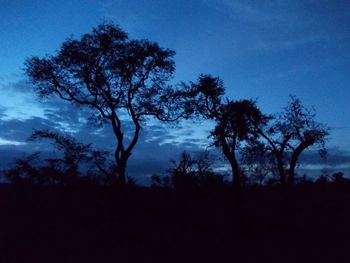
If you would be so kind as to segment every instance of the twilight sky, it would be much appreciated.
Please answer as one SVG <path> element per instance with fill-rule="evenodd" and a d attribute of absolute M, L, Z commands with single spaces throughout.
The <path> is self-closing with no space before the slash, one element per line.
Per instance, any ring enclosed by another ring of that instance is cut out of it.
<path fill-rule="evenodd" d="M 307 107 L 314 106 L 318 114 L 317 119 L 329 125 L 332 129 L 328 145 L 330 154 L 327 160 L 319 161 L 304 154 L 305 169 L 329 165 L 332 170 L 350 171 L 350 128 L 349 124 L 350 106 L 350 2 L 346 0 L 260 0 L 179 0 L 175 1 L 161 0 L 72 0 L 68 1 L 20 0 L 0 0 L 0 88 L 1 92 L 0 111 L 0 150 L 8 156 L 37 147 L 24 142 L 34 128 L 70 129 L 85 141 L 94 141 L 97 146 L 110 145 L 111 135 L 106 132 L 103 136 L 93 135 L 93 127 L 85 129 L 84 114 L 75 109 L 73 115 L 71 108 L 56 102 L 39 103 L 26 83 L 22 70 L 24 60 L 30 56 L 52 54 L 66 38 L 72 35 L 78 37 L 103 21 L 118 23 L 132 38 L 147 38 L 175 51 L 176 71 L 174 82 L 195 80 L 200 73 L 208 73 L 219 76 L 224 80 L 228 96 L 233 99 L 248 98 L 257 98 L 259 107 L 266 113 L 274 113 L 287 103 L 289 94 L 296 94 Z M 129 171 L 130 175 L 138 173 L 135 167 L 144 165 L 147 174 L 163 170 L 168 164 L 168 160 L 183 148 L 194 149 L 209 143 L 205 139 L 211 126 L 205 123 L 197 124 L 186 123 L 174 130 L 154 123 L 144 130 L 141 142 L 131 160 Z M 153 154 L 160 151 L 164 153 L 160 159 Z M 152 167 L 147 167 L 150 159 L 154 161 Z"/>

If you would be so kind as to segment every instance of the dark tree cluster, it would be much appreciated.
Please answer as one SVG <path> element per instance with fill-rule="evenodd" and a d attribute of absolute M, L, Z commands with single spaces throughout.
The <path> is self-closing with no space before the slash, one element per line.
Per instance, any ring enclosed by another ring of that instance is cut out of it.
<path fill-rule="evenodd" d="M 224 92 L 223 83 L 219 78 L 215 78 L 209 75 L 202 75 L 199 79 L 197 83 L 192 83 L 191 88 L 195 96 L 195 106 L 197 113 L 206 118 L 214 121 L 216 125 L 211 134 L 215 146 L 219 147 L 230 164 L 232 173 L 233 187 L 238 191 L 241 186 L 241 180 L 244 173 L 243 169 L 239 163 L 238 152 L 242 152 L 243 158 L 248 164 L 258 167 L 264 165 L 267 173 L 266 168 L 272 164 L 276 167 L 281 185 L 282 187 L 291 186 L 294 181 L 296 165 L 300 156 L 303 151 L 312 146 L 319 146 L 321 156 L 325 153 L 325 141 L 328 134 L 328 129 L 325 125 L 318 123 L 315 119 L 315 113 L 302 105 L 300 100 L 294 96 L 291 96 L 289 103 L 280 113 L 274 116 L 264 114 L 257 106 L 255 101 L 251 100 L 241 100 L 235 101 L 224 97 Z"/>
<path fill-rule="evenodd" d="M 171 160 L 171 166 L 168 171 L 169 175 L 164 176 L 158 175 L 153 175 L 151 179 L 153 187 L 159 187 L 172 188 L 176 190 L 181 190 L 188 189 L 193 190 L 197 188 L 202 188 L 206 189 L 211 188 L 223 187 L 225 183 L 224 180 L 224 175 L 214 172 L 212 165 L 213 161 L 210 157 L 212 156 L 207 152 L 203 152 L 198 154 L 194 157 L 188 152 L 185 151 L 181 153 L 179 161 Z"/>
<path fill-rule="evenodd" d="M 112 181 L 113 176 L 115 176 L 113 164 L 109 164 L 107 160 L 109 152 L 93 150 L 90 144 L 85 145 L 76 141 L 73 137 L 62 135 L 51 131 L 43 130 L 36 130 L 29 139 L 29 141 L 46 140 L 50 141 L 59 153 L 59 157 L 42 159 L 38 151 L 22 159 L 18 159 L 15 163 L 15 165 L 6 171 L 5 175 L 7 179 L 16 184 L 47 186 L 54 185 L 62 186 L 77 185 L 84 183 L 103 184 L 107 184 Z"/>
<path fill-rule="evenodd" d="M 101 24 L 90 33 L 84 35 L 79 39 L 71 38 L 65 41 L 55 55 L 48 55 L 42 58 L 34 57 L 27 60 L 25 65 L 26 73 L 34 85 L 36 94 L 42 98 L 57 97 L 65 101 L 90 109 L 91 119 L 101 123 L 110 123 L 115 137 L 114 165 L 110 163 L 106 152 L 93 150 L 89 145 L 83 145 L 67 137 L 48 131 L 36 131 L 30 139 L 51 139 L 59 150 L 63 151 L 63 159 L 46 160 L 47 164 L 45 168 L 48 174 L 56 174 L 59 178 L 79 176 L 79 163 L 90 162 L 91 171 L 97 170 L 99 175 L 122 186 L 127 183 L 126 169 L 128 161 L 138 141 L 141 129 L 151 118 L 165 122 L 172 122 L 190 118 L 211 120 L 216 125 L 210 134 L 212 145 L 220 149 L 231 168 L 233 189 L 238 192 L 248 177 L 258 179 L 262 186 L 267 175 L 276 175 L 282 188 L 293 186 L 299 158 L 303 151 L 312 146 L 318 146 L 321 154 L 325 153 L 325 141 L 329 129 L 315 120 L 315 112 L 304 107 L 298 98 L 292 96 L 286 107 L 279 113 L 273 116 L 264 114 L 253 100 L 233 100 L 226 97 L 223 82 L 220 78 L 209 75 L 201 75 L 196 82 L 184 83 L 177 85 L 168 84 L 174 74 L 175 64 L 173 58 L 175 52 L 161 47 L 156 43 L 146 40 L 133 40 L 120 28 L 112 24 Z M 159 184 L 177 186 L 183 180 L 196 180 L 203 177 L 202 166 L 184 153 L 177 168 L 170 171 L 170 178 L 158 178 Z M 16 165 L 7 175 L 13 182 L 22 176 L 32 178 L 30 174 L 37 169 L 29 164 L 29 160 L 35 159 L 37 155 L 33 155 L 26 160 L 18 161 Z M 216 174 L 212 171 L 205 171 L 207 177 Z M 131 122 L 134 126 L 126 128 L 126 122 Z M 179 178 L 178 173 L 188 176 Z"/>
<path fill-rule="evenodd" d="M 110 125 L 114 135 L 114 152 L 93 148 L 91 144 L 84 144 L 70 135 L 48 130 L 35 130 L 28 140 L 37 143 L 51 143 L 57 153 L 52 157 L 45 157 L 38 151 L 17 161 L 4 173 L 9 184 L 0 184 L 0 258 L 0 262 L 113 262 L 117 259 L 122 262 L 196 262 L 200 261 L 275 262 L 321 262 L 326 259 L 330 262 L 348 262 L 338 260 L 348 249 L 350 233 L 349 221 L 350 181 L 342 172 L 322 176 L 313 181 L 307 176 L 299 176 L 296 172 L 301 154 L 311 147 L 318 149 L 322 157 L 326 154 L 325 143 L 329 134 L 328 127 L 316 121 L 315 110 L 306 108 L 294 95 L 280 113 L 271 115 L 263 113 L 255 100 L 247 99 L 236 100 L 226 97 L 223 80 L 208 74 L 201 75 L 193 82 L 171 83 L 175 69 L 174 52 L 151 41 L 130 39 L 124 31 L 114 24 L 102 24 L 78 39 L 68 38 L 55 54 L 29 58 L 25 64 L 25 72 L 35 87 L 35 93 L 42 99 L 57 98 L 85 109 L 90 113 L 89 120 L 98 125 Z M 152 175 L 150 187 L 138 186 L 134 178 L 127 176 L 128 162 L 136 147 L 143 127 L 153 121 L 177 123 L 186 118 L 199 122 L 205 120 L 213 123 L 214 127 L 208 135 L 208 146 L 215 147 L 222 153 L 220 162 L 208 152 L 196 153 L 183 151 L 178 160 L 173 160 L 165 175 Z M 309 256 L 301 259 L 295 256 L 309 251 Z"/>

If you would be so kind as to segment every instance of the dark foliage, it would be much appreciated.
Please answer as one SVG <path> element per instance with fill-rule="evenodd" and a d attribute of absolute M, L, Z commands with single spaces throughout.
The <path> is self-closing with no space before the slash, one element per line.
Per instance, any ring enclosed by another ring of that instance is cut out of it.
<path fill-rule="evenodd" d="M 208 261 L 267 262 L 344 262 L 350 240 L 350 180 L 341 172 L 320 176 L 315 182 L 305 175 L 300 177 L 295 172 L 301 152 L 318 145 L 321 154 L 325 154 L 325 143 L 329 129 L 316 121 L 314 111 L 305 108 L 294 95 L 283 111 L 275 116 L 264 115 L 253 100 L 231 100 L 226 98 L 222 79 L 202 74 L 197 81 L 173 86 L 168 84 L 174 73 L 174 52 L 148 40 L 132 40 L 117 25 L 101 24 L 77 40 L 72 38 L 64 41 L 56 55 L 29 58 L 26 63 L 26 73 L 34 84 L 37 95 L 42 98 L 52 96 L 91 109 L 91 120 L 110 123 L 114 133 L 116 146 L 112 163 L 108 151 L 92 149 L 91 144 L 83 144 L 68 135 L 45 130 L 35 131 L 29 140 L 50 141 L 59 153 L 55 158 L 42 159 L 39 152 L 17 160 L 4 174 L 11 184 L 0 184 L 0 208 L 3 213 L 0 219 L 0 262 L 148 262 L 204 262 Z M 184 151 L 177 162 L 173 160 L 166 176 L 152 175 L 152 187 L 137 186 L 137 179 L 126 175 L 127 163 L 138 141 L 141 128 L 152 118 L 167 122 L 196 117 L 214 121 L 215 125 L 209 136 L 213 145 L 221 149 L 231 167 L 234 190 L 214 168 L 214 161 L 208 152 L 192 155 Z"/>
<path fill-rule="evenodd" d="M 29 139 L 30 141 L 39 140 L 49 140 L 59 152 L 58 157 L 45 159 L 40 158 L 40 151 L 21 159 L 16 160 L 13 166 L 5 172 L 5 177 L 11 182 L 15 184 L 40 185 L 59 185 L 63 186 L 72 185 L 77 185 L 85 183 L 90 183 L 94 184 L 99 183 L 104 184 L 108 184 L 116 181 L 114 170 L 114 165 L 108 164 L 107 157 L 108 153 L 103 151 L 93 150 L 89 144 L 86 145 L 78 142 L 72 137 L 47 130 L 36 130 Z M 82 172 L 84 167 L 86 172 Z"/>
<path fill-rule="evenodd" d="M 263 125 L 257 128 L 258 133 L 263 138 L 270 149 L 270 153 L 274 156 L 282 187 L 283 186 L 290 186 L 294 183 L 295 171 L 301 153 L 308 148 L 312 146 L 319 146 L 321 157 L 326 153 L 325 146 L 325 141 L 328 134 L 328 128 L 315 120 L 315 113 L 302 105 L 300 100 L 294 96 L 291 96 L 291 100 L 281 113 L 276 116 L 270 125 Z"/>
<path fill-rule="evenodd" d="M 214 191 L 198 192 L 186 199 L 180 198 L 177 191 L 166 188 L 129 188 L 130 194 L 127 203 L 128 210 L 121 212 L 120 199 L 111 198 L 111 188 L 99 186 L 59 187 L 27 187 L 17 188 L 11 185 L 0 185 L 0 208 L 2 212 L 0 219 L 0 239 L 1 259 L 5 262 L 94 262 L 98 261 L 107 262 L 124 260 L 129 262 L 144 261 L 150 262 L 219 261 L 230 259 L 247 262 L 280 262 L 282 257 L 284 262 L 346 262 L 350 234 L 349 185 L 340 188 L 336 183 L 328 183 L 321 187 L 317 183 L 309 185 L 297 185 L 290 194 L 293 201 L 291 210 L 287 213 L 281 205 L 281 193 L 274 188 L 264 187 L 258 191 L 254 188 L 247 188 L 239 204 L 232 203 L 233 193 L 229 188 L 221 187 Z"/>
<path fill-rule="evenodd" d="M 214 145 L 221 149 L 225 157 L 230 163 L 232 175 L 233 186 L 237 192 L 241 186 L 241 179 L 244 172 L 240 169 L 237 156 L 237 152 L 242 143 L 249 141 L 256 140 L 258 136 L 258 130 L 255 128 L 266 124 L 270 117 L 264 115 L 252 100 L 247 100 L 233 101 L 223 97 L 224 93 L 223 82 L 218 78 L 213 77 L 209 75 L 201 75 L 197 83 L 192 83 L 192 89 L 195 95 L 196 101 L 195 108 L 198 115 L 211 120 L 215 121 L 216 124 L 214 129 L 211 133 Z"/>
<path fill-rule="evenodd" d="M 115 158 L 116 168 L 121 184 L 126 184 L 126 176 L 125 171 L 129 157 L 137 143 L 142 125 L 147 121 L 148 117 L 154 117 L 163 121 L 173 121 L 188 117 L 189 109 L 183 92 L 167 84 L 172 77 L 175 68 L 173 58 L 175 52 L 171 50 L 162 48 L 156 43 L 145 40 L 132 40 L 128 38 L 127 34 L 117 26 L 110 24 L 101 24 L 90 33 L 83 35 L 79 40 L 69 39 L 64 42 L 56 55 L 43 57 L 45 58 L 34 57 L 27 60 L 25 65 L 27 74 L 35 86 L 36 93 L 41 97 L 56 96 L 65 101 L 90 108 L 93 120 L 97 118 L 112 125 L 116 141 Z M 125 120 L 133 122 L 133 130 L 128 132 L 132 138 L 125 139 Z"/>
<path fill-rule="evenodd" d="M 171 166 L 168 171 L 169 175 L 165 176 L 153 175 L 151 179 L 152 179 L 152 187 L 161 187 L 172 188 L 178 191 L 194 191 L 201 188 L 206 189 L 221 187 L 225 186 L 224 176 L 220 174 L 214 172 L 212 168 L 213 163 L 208 152 L 204 152 L 200 153 L 195 157 L 191 156 L 192 155 L 185 151 L 181 154 L 179 162 L 171 161 Z"/>

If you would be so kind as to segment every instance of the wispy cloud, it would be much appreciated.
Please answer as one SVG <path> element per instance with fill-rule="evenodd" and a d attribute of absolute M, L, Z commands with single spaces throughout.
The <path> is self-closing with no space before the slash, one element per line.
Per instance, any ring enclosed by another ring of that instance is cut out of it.
<path fill-rule="evenodd" d="M 331 42 L 337 41 L 332 34 L 326 30 L 326 26 L 330 26 L 329 17 L 321 17 L 309 7 L 301 1 L 270 1 L 265 0 L 259 1 L 237 0 L 200 0 L 205 4 L 217 10 L 227 17 L 231 19 L 233 29 L 242 28 L 248 28 L 240 38 L 245 40 L 244 50 L 249 51 L 274 51 L 297 48 L 307 45 L 313 45 L 318 44 L 327 45 Z M 316 9 L 317 4 L 313 5 Z"/>
<path fill-rule="evenodd" d="M 27 144 L 25 142 L 21 142 L 12 140 L 7 140 L 0 137 L 0 145 L 11 145 L 18 146 Z"/>
<path fill-rule="evenodd" d="M 308 45 L 323 44 L 327 44 L 330 42 L 330 38 L 326 35 L 308 35 L 304 36 L 287 39 L 281 40 L 273 40 L 265 39 L 261 37 L 254 43 L 248 47 L 248 50 L 255 51 L 269 51 L 273 50 L 274 51 L 290 49 L 302 47 Z"/>
<path fill-rule="evenodd" d="M 279 22 L 291 19 L 293 16 L 295 11 L 298 6 L 297 1 L 284 1 L 264 0 L 260 1 L 240 0 L 200 0 L 205 4 L 214 8 L 217 10 L 222 11 L 228 14 L 233 18 L 244 20 L 250 22 L 275 22 L 279 21 Z"/>
<path fill-rule="evenodd" d="M 3 97 L 8 99 L 3 99 L 1 102 L 1 106 L 4 111 L 3 113 L 7 115 L 4 118 L 10 119 L 12 118 L 23 119 L 27 119 L 33 116 L 43 116 L 43 111 L 41 106 L 39 105 L 32 88 L 25 80 L 22 79 L 20 80 L 3 83 L 0 83 L 0 91 Z"/>

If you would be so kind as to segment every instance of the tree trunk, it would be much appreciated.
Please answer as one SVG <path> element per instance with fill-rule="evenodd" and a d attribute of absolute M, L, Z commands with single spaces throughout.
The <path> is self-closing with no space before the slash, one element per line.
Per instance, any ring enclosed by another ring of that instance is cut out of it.
<path fill-rule="evenodd" d="M 294 183 L 295 171 L 295 170 L 297 159 L 298 158 L 293 158 L 294 156 L 294 154 L 291 160 L 289 169 L 288 173 L 287 184 L 290 188 Z"/>
<path fill-rule="evenodd" d="M 277 160 L 278 170 L 280 178 L 279 177 L 280 181 L 280 182 L 282 189 L 284 189 L 286 185 L 286 174 L 283 166 L 283 162 L 281 158 L 278 157 Z"/>
<path fill-rule="evenodd" d="M 116 184 L 112 189 L 111 195 L 112 195 L 112 206 L 111 205 L 112 213 L 112 219 L 116 218 L 119 222 L 123 222 L 127 220 L 128 212 L 128 207 L 129 203 L 128 199 L 127 180 L 126 175 L 127 157 L 126 157 L 122 155 L 119 159 L 116 159 L 117 167 L 117 174 L 118 178 L 117 179 Z M 114 204 L 116 204 L 116 206 L 113 205 Z"/>
<path fill-rule="evenodd" d="M 233 190 L 237 192 L 240 191 L 240 186 L 241 182 L 240 177 L 240 171 L 238 163 L 236 157 L 235 152 L 236 146 L 237 134 L 234 135 L 232 146 L 230 147 L 225 138 L 225 134 L 221 134 L 221 143 L 223 152 L 226 158 L 229 162 L 231 166 L 232 176 L 232 182 Z"/>
<path fill-rule="evenodd" d="M 125 166 L 120 164 L 118 170 L 118 175 L 119 179 L 118 177 L 121 186 L 124 187 L 126 185 L 126 181 Z"/>
<path fill-rule="evenodd" d="M 127 180 L 126 175 L 126 170 L 127 160 L 124 160 L 126 159 L 122 157 L 117 163 L 118 182 L 119 183 L 121 188 L 124 188 L 126 185 Z"/>
<path fill-rule="evenodd" d="M 240 171 L 238 163 L 235 157 L 232 157 L 230 160 L 231 167 L 232 173 L 232 180 L 233 190 L 236 191 L 240 191 L 241 185 Z"/>
<path fill-rule="evenodd" d="M 289 168 L 288 176 L 287 181 L 288 186 L 292 186 L 294 183 L 295 173 L 295 169 L 297 162 L 298 159 L 301 153 L 311 144 L 307 142 L 302 142 L 302 143 L 298 145 L 298 146 L 293 152 L 290 163 Z"/>

